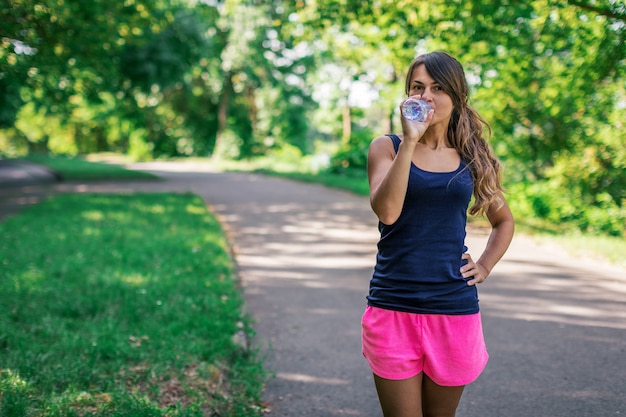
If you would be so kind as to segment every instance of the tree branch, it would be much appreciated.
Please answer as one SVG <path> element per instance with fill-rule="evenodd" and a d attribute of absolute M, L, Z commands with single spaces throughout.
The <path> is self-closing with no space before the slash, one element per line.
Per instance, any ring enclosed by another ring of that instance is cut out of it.
<path fill-rule="evenodd" d="M 574 0 L 567 0 L 567 3 L 571 5 L 576 6 L 582 9 L 596 13 L 603 16 L 619 20 L 626 22 L 626 14 L 617 12 L 618 11 L 591 5 L 586 3 L 582 1 Z"/>

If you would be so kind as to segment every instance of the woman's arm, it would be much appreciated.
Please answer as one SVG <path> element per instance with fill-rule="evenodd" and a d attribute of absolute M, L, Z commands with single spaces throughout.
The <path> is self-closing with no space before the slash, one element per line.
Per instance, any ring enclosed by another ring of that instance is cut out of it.
<path fill-rule="evenodd" d="M 408 179 L 413 152 L 416 143 L 402 141 L 396 155 L 391 139 L 383 135 L 373 140 L 369 147 L 367 168 L 370 188 L 370 203 L 373 210 L 381 222 L 388 225 L 395 223 L 401 212 L 408 185 Z"/>
<path fill-rule="evenodd" d="M 499 197 L 505 202 L 499 209 L 493 203 L 487 212 L 487 218 L 491 224 L 492 228 L 486 247 L 479 259 L 475 262 L 472 261 L 471 256 L 467 253 L 463 254 L 463 259 L 467 259 L 468 263 L 461 268 L 461 273 L 464 278 L 472 277 L 466 284 L 473 285 L 483 282 L 496 264 L 502 257 L 508 248 L 514 233 L 514 219 L 509 207 L 501 193 Z"/>
<path fill-rule="evenodd" d="M 368 177 L 370 188 L 370 203 L 373 210 L 381 222 L 388 225 L 395 223 L 400 216 L 408 185 L 408 178 L 414 151 L 417 143 L 427 130 L 435 112 L 430 110 L 424 122 L 408 121 L 401 115 L 403 137 L 396 155 L 391 139 L 385 136 L 377 137 L 370 145 L 368 155 Z M 422 96 L 413 96 L 417 99 Z"/>

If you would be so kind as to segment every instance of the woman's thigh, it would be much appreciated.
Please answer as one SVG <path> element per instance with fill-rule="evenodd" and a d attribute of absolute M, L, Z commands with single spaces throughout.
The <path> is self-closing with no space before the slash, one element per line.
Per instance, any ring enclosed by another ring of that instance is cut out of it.
<path fill-rule="evenodd" d="M 422 417 L 422 373 L 411 378 L 398 380 L 385 379 L 374 374 L 374 379 L 381 407 L 385 417 Z"/>
<path fill-rule="evenodd" d="M 422 381 L 422 408 L 424 417 L 454 417 L 462 395 L 465 386 L 441 386 L 437 384 L 425 374 Z"/>
<path fill-rule="evenodd" d="M 374 379 L 381 407 L 385 417 L 454 417 L 465 386 L 452 387 L 440 386 L 427 376 L 421 373 L 411 378 L 400 380 L 393 380 L 382 378 L 374 374 Z"/>

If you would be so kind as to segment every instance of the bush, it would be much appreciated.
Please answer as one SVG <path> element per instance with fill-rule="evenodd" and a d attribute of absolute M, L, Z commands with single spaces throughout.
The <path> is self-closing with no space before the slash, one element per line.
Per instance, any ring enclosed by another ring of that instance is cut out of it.
<path fill-rule="evenodd" d="M 626 223 L 626 207 L 618 205 L 608 193 L 600 193 L 591 198 L 584 196 L 579 187 L 564 188 L 554 181 L 545 180 L 531 184 L 521 183 L 511 185 L 508 189 L 507 199 L 515 216 L 522 219 L 537 218 L 542 219 L 557 226 L 572 227 L 584 232 L 620 236 L 624 234 L 624 223 Z"/>
<path fill-rule="evenodd" d="M 352 133 L 349 143 L 343 145 L 331 159 L 330 170 L 333 173 L 346 175 L 350 176 L 350 172 L 356 170 L 361 171 L 365 171 L 367 164 L 367 158 L 369 146 L 374 136 L 370 129 L 361 129 Z"/>

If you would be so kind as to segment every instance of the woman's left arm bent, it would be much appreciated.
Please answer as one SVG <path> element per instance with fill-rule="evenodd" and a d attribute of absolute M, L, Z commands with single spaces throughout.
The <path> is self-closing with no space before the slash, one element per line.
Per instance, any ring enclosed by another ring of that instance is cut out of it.
<path fill-rule="evenodd" d="M 483 282 L 496 264 L 502 257 L 508 248 L 512 239 L 514 231 L 514 220 L 511 211 L 502 194 L 500 194 L 500 198 L 504 205 L 497 207 L 494 202 L 488 210 L 486 214 L 492 228 L 486 247 L 479 259 L 475 263 L 468 252 L 462 255 L 469 262 L 461 268 L 461 273 L 464 278 L 472 278 L 466 283 L 471 286 Z"/>

